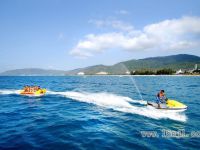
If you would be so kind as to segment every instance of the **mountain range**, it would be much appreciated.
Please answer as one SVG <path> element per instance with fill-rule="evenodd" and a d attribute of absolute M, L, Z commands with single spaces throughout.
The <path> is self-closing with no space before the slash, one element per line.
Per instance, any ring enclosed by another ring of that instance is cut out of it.
<path fill-rule="evenodd" d="M 126 74 L 127 71 L 142 70 L 156 70 L 166 68 L 170 68 L 174 70 L 183 69 L 193 69 L 195 64 L 199 64 L 197 65 L 200 66 L 200 58 L 199 56 L 184 54 L 177 54 L 179 55 L 174 55 L 158 57 L 152 57 L 141 59 L 134 59 L 118 63 L 110 66 L 102 65 L 97 65 L 84 68 L 81 68 L 68 71 L 60 70 L 50 70 L 35 68 L 31 68 L 19 69 L 11 70 L 0 73 L 1 76 L 22 76 L 22 75 L 26 76 L 30 75 L 43 76 L 52 76 L 75 75 L 79 73 L 79 72 L 83 72 L 87 75 L 91 75 L 96 74 L 100 72 L 106 72 L 109 74 L 114 74 L 112 75 L 119 74 Z"/>
<path fill-rule="evenodd" d="M 64 76 L 66 73 L 66 71 L 60 70 L 49 70 L 37 68 L 26 68 L 24 69 L 20 69 L 10 70 L 0 73 L 1 76 Z"/>
<path fill-rule="evenodd" d="M 126 74 L 127 71 L 142 70 L 156 70 L 166 68 L 170 68 L 174 70 L 183 69 L 193 69 L 195 64 L 196 64 L 200 65 L 200 58 L 199 56 L 184 54 L 178 54 L 180 55 L 176 55 L 157 57 L 153 57 L 141 59 L 133 59 L 131 60 L 118 63 L 111 66 L 100 65 L 92 66 L 84 68 L 77 69 L 65 72 L 67 73 L 65 74 L 76 74 L 79 72 L 83 72 L 86 74 L 95 74 L 99 72 L 107 72 L 110 74 Z"/>

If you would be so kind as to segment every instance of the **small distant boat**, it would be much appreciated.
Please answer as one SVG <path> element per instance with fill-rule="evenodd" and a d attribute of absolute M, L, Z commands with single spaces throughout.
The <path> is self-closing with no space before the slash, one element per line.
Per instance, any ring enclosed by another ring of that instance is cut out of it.
<path fill-rule="evenodd" d="M 39 89 L 39 90 L 32 92 L 28 92 L 24 90 L 22 90 L 20 91 L 20 95 L 33 96 L 42 96 L 46 94 L 46 89 Z"/>
<path fill-rule="evenodd" d="M 175 100 L 168 99 L 166 103 L 167 104 L 160 104 L 160 108 L 159 108 L 157 103 L 155 102 L 149 102 L 148 100 L 147 105 L 147 106 L 151 106 L 157 109 L 164 110 L 170 110 L 179 111 L 183 111 L 187 110 L 187 106 L 184 104 Z"/>

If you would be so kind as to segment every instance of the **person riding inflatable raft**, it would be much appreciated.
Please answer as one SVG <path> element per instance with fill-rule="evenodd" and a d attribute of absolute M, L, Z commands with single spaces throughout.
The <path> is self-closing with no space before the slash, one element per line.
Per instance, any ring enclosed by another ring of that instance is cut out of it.
<path fill-rule="evenodd" d="M 24 89 L 20 91 L 21 96 L 22 95 L 33 96 L 40 96 L 45 95 L 46 91 L 46 89 L 41 89 L 40 86 L 26 86 L 23 88 Z"/>

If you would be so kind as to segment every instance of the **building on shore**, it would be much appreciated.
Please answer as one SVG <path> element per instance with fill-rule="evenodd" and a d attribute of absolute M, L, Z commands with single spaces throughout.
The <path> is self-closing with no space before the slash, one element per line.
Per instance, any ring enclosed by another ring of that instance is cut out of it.
<path fill-rule="evenodd" d="M 180 69 L 176 71 L 176 75 L 183 74 L 184 72 Z"/>
<path fill-rule="evenodd" d="M 129 75 L 130 75 L 130 71 L 126 71 L 126 74 Z"/>
<path fill-rule="evenodd" d="M 200 73 L 200 69 L 198 68 L 198 64 L 195 64 L 193 69 L 180 69 L 176 71 L 176 75 L 183 74 L 193 74 Z"/>
<path fill-rule="evenodd" d="M 200 71 L 199 67 L 198 69 L 198 64 L 195 64 L 194 69 L 194 71 Z"/>
<path fill-rule="evenodd" d="M 85 75 L 85 73 L 84 72 L 81 72 L 77 73 L 77 75 Z"/>
<path fill-rule="evenodd" d="M 198 64 L 195 64 L 194 70 L 198 70 Z"/>
<path fill-rule="evenodd" d="M 194 68 L 192 72 L 193 73 L 194 73 L 197 74 L 195 73 L 200 74 L 200 69 L 198 68 L 198 64 L 195 64 Z"/>
<path fill-rule="evenodd" d="M 108 72 L 104 72 L 103 71 L 96 73 L 96 75 L 108 75 Z"/>

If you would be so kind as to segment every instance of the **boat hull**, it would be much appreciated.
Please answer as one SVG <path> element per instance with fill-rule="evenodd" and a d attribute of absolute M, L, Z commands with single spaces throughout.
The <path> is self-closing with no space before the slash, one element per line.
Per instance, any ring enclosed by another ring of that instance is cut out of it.
<path fill-rule="evenodd" d="M 160 104 L 160 107 L 158 107 L 158 105 L 156 102 L 152 102 L 148 101 L 147 104 L 149 106 L 151 106 L 157 109 L 166 110 L 183 111 L 187 110 L 187 106 L 182 103 L 179 102 L 175 100 L 169 100 L 165 103 L 167 104 Z"/>

